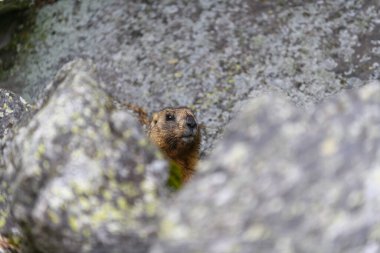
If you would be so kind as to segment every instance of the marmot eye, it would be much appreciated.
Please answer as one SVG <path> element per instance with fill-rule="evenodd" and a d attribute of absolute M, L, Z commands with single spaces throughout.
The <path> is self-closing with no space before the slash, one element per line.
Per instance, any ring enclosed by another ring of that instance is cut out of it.
<path fill-rule="evenodd" d="M 166 121 L 174 121 L 175 119 L 174 115 L 172 114 L 166 114 Z"/>

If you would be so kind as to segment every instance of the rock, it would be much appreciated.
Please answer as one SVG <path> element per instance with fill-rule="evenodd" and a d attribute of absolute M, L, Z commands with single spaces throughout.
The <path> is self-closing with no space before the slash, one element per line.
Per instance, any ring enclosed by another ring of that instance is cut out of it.
<path fill-rule="evenodd" d="M 380 219 L 378 214 L 380 210 L 380 82 L 374 82 L 359 89 L 341 94 L 319 105 L 311 112 L 301 111 L 286 101 L 277 97 L 264 96 L 244 105 L 244 109 L 228 128 L 222 140 L 208 159 L 199 166 L 201 171 L 174 201 L 173 206 L 168 207 L 161 225 L 158 242 L 150 253 L 198 252 L 219 253 L 236 252 L 246 253 L 257 252 L 380 252 Z"/>
<path fill-rule="evenodd" d="M 9 135 L 14 127 L 19 125 L 29 116 L 32 109 L 30 105 L 26 103 L 24 99 L 10 91 L 2 89 L 0 89 L 0 174 L 5 171 L 5 167 L 3 155 L 3 150 L 6 143 L 8 139 Z M 0 232 L 7 231 L 12 231 L 13 234 L 15 234 L 15 227 L 13 223 L 8 220 L 9 216 L 9 210 L 8 193 L 7 189 L 2 190 L 3 186 L 0 189 Z M 1 184 L 4 185 L 6 183 L 1 180 Z M 0 237 L 1 240 L 1 234 Z"/>
<path fill-rule="evenodd" d="M 30 107 L 23 98 L 17 95 L 10 91 L 6 90 L 0 88 L 0 139 L 4 137 L 11 128 L 18 122 L 25 112 L 28 112 L 30 109 Z"/>
<path fill-rule="evenodd" d="M 361 86 L 368 80 L 380 79 L 380 27 L 379 22 L 380 0 L 369 0 L 303 1 L 299 0 L 285 1 L 272 0 L 260 1 L 241 0 L 219 1 L 202 0 L 198 1 L 179 0 L 175 1 L 140 0 L 136 1 L 114 0 L 83 0 L 79 1 L 61 0 L 52 5 L 46 6 L 37 13 L 35 28 L 27 43 L 34 46 L 20 45 L 21 50 L 17 58 L 17 64 L 9 70 L 9 78 L 21 87 L 23 96 L 29 101 L 37 101 L 47 82 L 65 62 L 79 56 L 93 59 L 110 93 L 121 101 L 127 101 L 143 107 L 152 112 L 167 106 L 190 106 L 197 112 L 197 116 L 208 128 L 203 135 L 202 152 L 208 153 L 230 119 L 234 117 L 236 104 L 260 93 L 276 90 L 287 96 L 300 107 L 312 107 L 331 95 L 348 88 Z"/>
<path fill-rule="evenodd" d="M 27 126 L 21 128 L 14 134 L 14 138 L 4 149 L 6 170 L 1 174 L 3 184 L 2 188 L 8 191 L 10 198 L 12 218 L 20 226 L 26 245 L 25 252 L 108 252 L 146 252 L 156 234 L 159 209 L 158 197 L 166 182 L 167 174 L 167 162 L 161 158 L 157 149 L 150 145 L 135 118 L 126 112 L 113 110 L 111 98 L 101 89 L 104 85 L 98 81 L 95 68 L 91 63 L 83 60 L 76 60 L 65 65 L 59 72 L 50 86 L 49 94 L 41 108 L 33 117 Z"/>
<path fill-rule="evenodd" d="M 32 4 L 32 1 L 28 0 L 4 0 L 0 2 L 0 15 L 5 13 L 26 8 Z"/>

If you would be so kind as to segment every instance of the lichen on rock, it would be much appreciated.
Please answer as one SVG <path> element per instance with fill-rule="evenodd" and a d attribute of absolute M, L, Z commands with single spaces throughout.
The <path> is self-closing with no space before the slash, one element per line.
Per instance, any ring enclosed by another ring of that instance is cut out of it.
<path fill-rule="evenodd" d="M 0 14 L 1 14 L 12 11 L 26 8 L 29 6 L 31 6 L 32 2 L 29 0 L 4 0 L 0 1 Z"/>
<path fill-rule="evenodd" d="M 21 124 L 20 121 L 22 122 L 29 116 L 32 109 L 30 105 L 26 103 L 24 99 L 10 91 L 4 89 L 0 89 L 0 175 L 3 175 L 5 172 L 5 168 L 3 150 L 10 138 L 11 133 L 15 128 Z M 4 180 L 0 177 L 1 181 L 0 182 L 0 232 L 7 231 L 15 231 L 15 227 L 13 223 L 9 220 L 9 183 L 12 183 Z"/>
<path fill-rule="evenodd" d="M 226 130 L 225 136 L 208 159 L 199 166 L 201 171 L 167 210 L 162 222 L 159 242 L 151 253 L 192 252 L 224 253 L 231 252 L 280 252 L 284 250 L 288 252 L 374 252 L 380 248 L 379 237 L 380 220 L 378 215 L 380 200 L 379 176 L 380 172 L 380 82 L 374 82 L 356 90 L 341 94 L 322 103 L 312 112 L 305 113 L 279 97 L 264 96 L 244 105 L 244 109 Z"/>
<path fill-rule="evenodd" d="M 0 138 L 3 138 L 7 133 L 20 119 L 24 113 L 28 112 L 31 108 L 23 98 L 17 95 L 10 91 L 0 88 Z"/>
<path fill-rule="evenodd" d="M 55 252 L 123 252 L 125 248 L 132 252 L 146 252 L 156 232 L 159 207 L 158 197 L 166 182 L 167 176 L 167 162 L 161 158 L 157 149 L 149 144 L 141 128 L 135 118 L 126 112 L 113 110 L 111 98 L 102 90 L 102 85 L 98 80 L 94 66 L 89 61 L 77 60 L 64 66 L 50 86 L 47 97 L 43 101 L 39 110 L 25 127 L 19 129 L 13 140 L 4 148 L 6 172 L 2 174 L 2 179 L 9 183 L 13 219 L 19 224 L 29 246 L 28 251 Z"/>
<path fill-rule="evenodd" d="M 292 1 L 267 0 L 263 1 L 238 0 L 222 1 L 190 1 L 186 0 L 166 1 L 85 0 L 79 1 L 61 0 L 41 9 L 37 14 L 35 27 L 28 42 L 31 46 L 20 53 L 18 63 L 9 72 L 15 82 L 22 86 L 22 94 L 29 101 L 37 101 L 47 82 L 65 62 L 76 57 L 88 57 L 93 59 L 107 85 L 107 90 L 121 101 L 127 101 L 144 107 L 149 111 L 156 111 L 167 106 L 189 106 L 197 113 L 197 117 L 207 124 L 207 131 L 203 135 L 202 152 L 208 154 L 226 125 L 234 117 L 236 104 L 259 93 L 277 90 L 301 107 L 311 107 L 343 89 L 362 86 L 367 80 L 375 80 L 380 78 L 379 51 L 379 15 L 380 5 L 378 0 Z"/>

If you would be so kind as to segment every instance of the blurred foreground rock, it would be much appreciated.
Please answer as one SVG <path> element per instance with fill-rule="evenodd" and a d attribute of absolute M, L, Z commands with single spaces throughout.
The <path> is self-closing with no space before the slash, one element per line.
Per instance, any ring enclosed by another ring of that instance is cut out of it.
<path fill-rule="evenodd" d="M 146 252 L 157 231 L 158 196 L 166 181 L 166 162 L 158 157 L 158 151 L 148 143 L 141 128 L 135 119 L 128 113 L 112 109 L 112 100 L 102 89 L 102 84 L 98 82 L 93 64 L 79 59 L 64 66 L 49 87 L 48 95 L 28 125 L 17 130 L 12 140 L 7 142 L 3 151 L 5 160 L 6 169 L 1 171 L 2 189 L 9 197 L 12 218 L 21 228 L 22 234 L 27 245 L 23 252 L 53 252 L 57 253 L 102 252 Z"/>
<path fill-rule="evenodd" d="M 229 127 L 223 139 L 217 146 L 209 159 L 199 166 L 201 171 L 193 181 L 180 194 L 168 211 L 161 225 L 160 240 L 151 252 L 156 253 L 198 252 L 218 253 L 237 252 L 243 253 L 260 252 L 342 252 L 351 253 L 380 251 L 380 138 L 380 82 L 375 82 L 357 90 L 341 94 L 321 104 L 311 113 L 302 112 L 286 101 L 275 97 L 262 97 L 245 105 L 242 113 Z"/>
<path fill-rule="evenodd" d="M 20 97 L 12 92 L 8 91 L 9 90 L 0 89 L 0 174 L 4 172 L 5 168 L 3 155 L 2 151 L 6 143 L 7 135 L 24 118 L 30 115 L 31 107 Z M 8 220 L 9 213 L 8 190 L 0 190 L 0 231 L 5 231 L 5 230 L 14 232 L 15 227 L 12 221 Z M 8 244 L 6 239 L 0 236 L 0 252 L 14 252 L 12 247 Z M 0 182 L 1 188 L 7 188 L 6 183 L 2 179 Z"/>

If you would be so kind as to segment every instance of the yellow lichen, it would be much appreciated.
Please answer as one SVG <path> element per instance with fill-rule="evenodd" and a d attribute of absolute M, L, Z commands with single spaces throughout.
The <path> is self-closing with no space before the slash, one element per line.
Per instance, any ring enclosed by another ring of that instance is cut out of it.
<path fill-rule="evenodd" d="M 188 237 L 189 232 L 186 228 L 175 223 L 171 220 L 165 219 L 160 225 L 160 236 L 163 238 L 167 237 L 168 238 L 177 239 L 175 240 L 183 239 Z"/>
<path fill-rule="evenodd" d="M 92 206 L 89 200 L 88 199 L 88 198 L 82 196 L 80 197 L 79 198 L 79 203 L 81 207 L 84 211 L 87 211 L 92 209 Z"/>
<path fill-rule="evenodd" d="M 129 139 L 132 135 L 132 131 L 129 129 L 127 129 L 127 130 L 123 132 L 123 138 L 125 139 Z"/>
<path fill-rule="evenodd" d="M 106 191 L 103 192 L 103 195 L 104 199 L 108 201 L 112 200 L 113 195 L 112 192 L 106 190 Z"/>
<path fill-rule="evenodd" d="M 136 197 L 138 195 L 138 191 L 135 186 L 131 183 L 127 183 L 122 186 L 123 193 L 124 192 L 127 196 L 132 197 Z"/>
<path fill-rule="evenodd" d="M 49 210 L 48 209 L 47 214 L 50 220 L 53 224 L 59 224 L 60 222 L 60 217 L 53 211 Z"/>
<path fill-rule="evenodd" d="M 124 210 L 128 209 L 128 204 L 125 198 L 123 197 L 118 197 L 116 201 L 118 206 L 121 209 L 119 210 Z"/>
<path fill-rule="evenodd" d="M 111 132 L 110 129 L 109 125 L 108 123 L 104 123 L 102 126 L 102 133 L 103 133 L 105 137 L 109 137 Z"/>
<path fill-rule="evenodd" d="M 320 151 L 323 156 L 331 156 L 335 154 L 337 152 L 338 148 L 337 140 L 336 140 L 332 138 L 327 138 L 327 139 L 323 141 L 320 147 Z"/>
<path fill-rule="evenodd" d="M 69 216 L 68 219 L 68 223 L 72 231 L 77 232 L 79 231 L 79 226 L 78 222 L 76 218 L 72 216 Z"/>
<path fill-rule="evenodd" d="M 139 163 L 140 164 L 137 164 L 136 168 L 136 172 L 139 174 L 143 174 L 145 170 L 145 166 L 143 164 Z"/>
<path fill-rule="evenodd" d="M 147 139 L 143 138 L 138 141 L 138 145 L 141 147 L 144 147 L 148 145 L 148 143 Z"/>
<path fill-rule="evenodd" d="M 178 59 L 174 58 L 168 60 L 168 64 L 173 65 L 177 64 L 178 63 Z"/>
<path fill-rule="evenodd" d="M 0 228 L 3 228 L 5 226 L 6 222 L 6 216 L 2 214 L 4 213 L 1 213 L 0 220 Z"/>
<path fill-rule="evenodd" d="M 94 213 L 93 213 L 91 218 L 95 225 L 96 224 L 103 223 L 104 221 L 111 220 L 119 220 L 123 219 L 124 216 L 125 215 L 109 203 L 105 203 L 97 208 Z"/>
<path fill-rule="evenodd" d="M 183 75 L 183 73 L 181 72 L 177 72 L 174 74 L 175 78 L 181 78 Z"/>
<path fill-rule="evenodd" d="M 42 143 L 41 142 L 37 148 L 36 158 L 39 159 L 45 154 L 46 150 L 46 148 L 44 144 Z"/>
<path fill-rule="evenodd" d="M 6 198 L 6 196 L 2 194 L 0 194 L 0 203 L 1 203 L 5 202 Z"/>
<path fill-rule="evenodd" d="M 74 125 L 71 129 L 71 131 L 72 133 L 77 135 L 78 133 L 79 135 L 80 129 L 77 125 Z"/>
<path fill-rule="evenodd" d="M 148 203 L 147 203 L 145 208 L 146 212 L 145 211 L 146 215 L 148 215 L 150 217 L 152 217 L 156 215 L 157 211 L 157 204 L 152 202 Z"/>
<path fill-rule="evenodd" d="M 270 233 L 270 232 L 268 229 L 268 228 L 261 224 L 256 224 L 251 227 L 244 233 L 243 238 L 248 240 L 251 241 L 258 241 L 269 237 Z"/>

